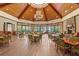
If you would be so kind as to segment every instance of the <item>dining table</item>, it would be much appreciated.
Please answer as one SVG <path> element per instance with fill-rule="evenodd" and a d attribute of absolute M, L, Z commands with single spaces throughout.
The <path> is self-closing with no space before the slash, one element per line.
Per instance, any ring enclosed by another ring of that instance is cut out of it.
<path fill-rule="evenodd" d="M 33 33 L 33 38 L 35 42 L 36 42 L 39 36 L 40 35 L 34 34 Z"/>
<path fill-rule="evenodd" d="M 2 36 L 0 36 L 0 44 L 3 44 L 4 40 L 4 37 Z"/>
<path fill-rule="evenodd" d="M 4 39 L 4 37 L 2 36 L 0 36 L 0 40 L 3 41 Z"/>

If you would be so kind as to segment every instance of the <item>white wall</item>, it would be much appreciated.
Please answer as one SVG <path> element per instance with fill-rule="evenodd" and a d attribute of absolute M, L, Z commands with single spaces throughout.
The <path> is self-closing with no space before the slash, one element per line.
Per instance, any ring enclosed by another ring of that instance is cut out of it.
<path fill-rule="evenodd" d="M 72 23 L 73 23 L 74 19 L 74 17 L 70 17 L 72 18 L 67 19 L 64 21 L 63 22 L 63 32 L 66 31 L 67 31 L 66 26 Z"/>
<path fill-rule="evenodd" d="M 59 31 L 62 33 L 63 32 L 63 28 L 61 24 L 59 27 Z"/>
<path fill-rule="evenodd" d="M 15 21 L 13 21 L 9 19 L 2 17 L 0 17 L 0 31 L 3 31 L 3 28 L 4 22 L 8 22 L 14 24 L 15 24 L 15 32 L 17 29 L 17 22 Z"/>
<path fill-rule="evenodd" d="M 76 32 L 79 32 L 79 15 L 77 15 L 76 18 Z M 63 24 L 63 31 L 66 31 L 66 23 L 67 25 L 66 21 L 70 19 L 73 20 L 75 18 L 71 17 L 73 18 L 70 18 L 64 21 Z"/>
<path fill-rule="evenodd" d="M 63 21 L 63 32 L 67 31 L 66 28 L 66 21 L 67 20 Z"/>

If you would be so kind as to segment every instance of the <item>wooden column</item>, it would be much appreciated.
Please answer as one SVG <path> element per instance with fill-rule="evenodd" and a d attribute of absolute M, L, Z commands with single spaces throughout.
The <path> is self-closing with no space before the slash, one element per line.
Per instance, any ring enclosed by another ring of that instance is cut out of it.
<path fill-rule="evenodd" d="M 74 20 L 75 28 L 75 33 L 77 28 L 76 25 L 77 27 L 76 22 L 76 16 L 74 16 Z"/>

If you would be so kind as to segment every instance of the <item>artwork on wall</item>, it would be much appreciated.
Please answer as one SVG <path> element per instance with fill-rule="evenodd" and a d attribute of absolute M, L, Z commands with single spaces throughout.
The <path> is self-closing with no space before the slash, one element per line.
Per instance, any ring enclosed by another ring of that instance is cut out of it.
<path fill-rule="evenodd" d="M 76 21 L 74 17 L 70 18 L 69 18 L 66 23 L 67 23 L 66 26 L 68 33 L 75 33 L 76 31 Z"/>

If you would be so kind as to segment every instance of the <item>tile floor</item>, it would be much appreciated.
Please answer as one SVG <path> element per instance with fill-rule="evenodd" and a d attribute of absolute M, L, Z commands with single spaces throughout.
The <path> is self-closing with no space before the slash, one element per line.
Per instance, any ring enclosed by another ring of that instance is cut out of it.
<path fill-rule="evenodd" d="M 14 41 L 10 42 L 9 46 L 0 48 L 0 55 L 3 56 L 60 56 L 63 54 L 59 53 L 56 52 L 55 43 L 49 39 L 47 34 L 44 34 L 42 37 L 42 41 L 37 43 L 30 44 L 27 36 L 25 34 L 24 38 L 19 38 L 21 39 L 17 38 L 13 38 L 13 40 Z"/>

